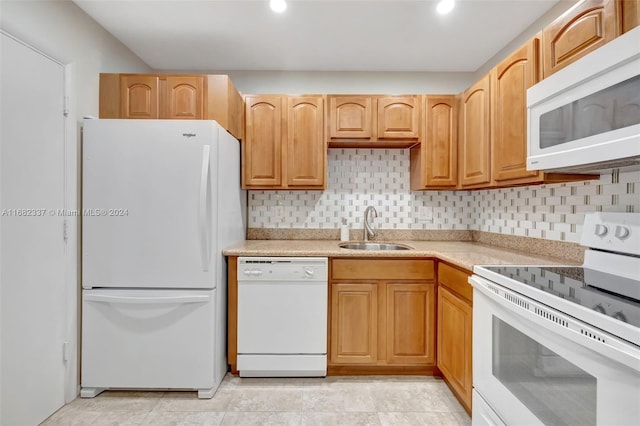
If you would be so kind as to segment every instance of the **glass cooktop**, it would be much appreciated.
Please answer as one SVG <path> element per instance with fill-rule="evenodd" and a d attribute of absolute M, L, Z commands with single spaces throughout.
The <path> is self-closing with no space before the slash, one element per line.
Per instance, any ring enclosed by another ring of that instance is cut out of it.
<path fill-rule="evenodd" d="M 617 276 L 586 268 L 576 266 L 562 267 L 532 266 L 484 266 L 485 269 L 524 284 L 595 311 L 612 318 L 640 328 L 640 281 Z"/>

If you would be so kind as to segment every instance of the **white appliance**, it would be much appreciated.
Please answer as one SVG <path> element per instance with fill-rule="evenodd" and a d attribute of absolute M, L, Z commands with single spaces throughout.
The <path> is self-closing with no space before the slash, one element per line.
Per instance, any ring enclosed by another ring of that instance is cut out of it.
<path fill-rule="evenodd" d="M 533 86 L 527 92 L 528 118 L 529 123 L 527 169 L 532 170 L 555 170 L 579 173 L 589 173 L 623 167 L 627 170 L 640 170 L 640 27 L 631 30 Z"/>
<path fill-rule="evenodd" d="M 106 388 L 165 389 L 196 389 L 200 398 L 212 397 L 226 372 L 226 306 L 227 270 L 221 250 L 245 239 L 246 193 L 240 189 L 240 143 L 214 121 L 166 120 L 85 120 L 83 132 L 82 313 L 82 338 L 81 397 L 93 397 Z"/>
<path fill-rule="evenodd" d="M 473 337 L 473 425 L 543 424 L 566 425 L 638 425 L 640 419 L 640 213 L 589 213 L 585 218 L 582 245 L 588 246 L 583 266 L 477 266 L 470 280 L 474 290 Z"/>
<path fill-rule="evenodd" d="M 237 368 L 241 377 L 326 376 L 327 360 L 328 258 L 240 257 L 238 261 L 238 291 Z"/>

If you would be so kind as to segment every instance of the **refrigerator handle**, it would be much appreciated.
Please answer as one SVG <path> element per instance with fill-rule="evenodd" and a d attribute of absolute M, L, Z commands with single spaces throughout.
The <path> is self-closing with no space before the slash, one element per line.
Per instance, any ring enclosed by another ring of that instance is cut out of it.
<path fill-rule="evenodd" d="M 209 207 L 209 192 L 210 194 L 209 185 L 210 157 L 210 146 L 204 144 L 202 154 L 202 162 L 200 182 L 198 214 L 199 218 L 199 227 L 201 255 L 202 269 L 204 272 L 208 272 L 210 260 L 209 247 L 209 234 L 208 230 L 211 225 L 207 219 L 207 211 Z"/>
<path fill-rule="evenodd" d="M 131 304 L 176 304 L 199 303 L 207 303 L 211 298 L 207 295 L 174 296 L 138 297 L 94 294 L 84 294 L 84 300 L 88 301 L 106 303 Z"/>

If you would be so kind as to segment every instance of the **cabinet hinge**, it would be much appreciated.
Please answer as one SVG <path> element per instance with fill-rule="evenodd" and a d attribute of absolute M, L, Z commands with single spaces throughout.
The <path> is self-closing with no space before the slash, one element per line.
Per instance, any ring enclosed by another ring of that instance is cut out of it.
<path fill-rule="evenodd" d="M 63 101 L 63 115 L 66 117 L 68 117 L 69 113 L 69 98 L 68 96 L 64 96 Z"/>

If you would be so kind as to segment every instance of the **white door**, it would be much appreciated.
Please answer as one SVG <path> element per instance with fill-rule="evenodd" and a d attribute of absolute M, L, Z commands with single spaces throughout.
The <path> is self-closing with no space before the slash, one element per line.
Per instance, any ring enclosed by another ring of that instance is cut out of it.
<path fill-rule="evenodd" d="M 215 173 L 217 146 L 213 143 L 214 129 L 212 122 L 200 122 L 133 120 L 87 120 L 84 127 L 83 146 L 83 261 L 83 287 L 158 288 L 215 288 L 213 255 L 215 236 L 216 209 L 213 204 L 216 197 Z"/>
<path fill-rule="evenodd" d="M 0 135 L 1 184 L 0 205 L 2 212 L 0 231 L 0 267 L 1 271 L 0 292 L 1 362 L 0 425 L 31 425 L 39 423 L 64 404 L 65 380 L 65 364 L 63 358 L 66 319 L 65 246 L 63 235 L 63 216 L 56 213 L 64 207 L 64 71 L 62 65 L 1 33 L 1 72 L 0 95 L 1 102 Z"/>

